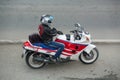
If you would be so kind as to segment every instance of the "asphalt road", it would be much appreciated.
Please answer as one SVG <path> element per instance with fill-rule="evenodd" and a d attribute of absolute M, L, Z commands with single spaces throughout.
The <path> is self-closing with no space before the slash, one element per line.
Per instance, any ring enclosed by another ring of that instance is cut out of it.
<path fill-rule="evenodd" d="M 65 33 L 67 33 L 74 28 L 73 25 L 78 22 L 83 26 L 85 27 L 85 29 L 91 33 L 93 38 L 96 39 L 120 39 L 120 0 L 0 0 L 0 39 L 15 40 L 17 40 L 26 39 L 28 35 L 34 32 L 38 32 L 38 26 L 40 23 L 40 19 L 41 15 L 46 14 L 50 14 L 54 16 L 53 27 L 54 27 L 64 32 Z"/>
<path fill-rule="evenodd" d="M 27 66 L 24 59 L 21 58 L 22 50 L 22 45 L 20 44 L 8 44 L 10 45 L 5 44 L 1 44 L 0 47 L 0 80 L 120 80 L 120 53 L 119 55 L 120 51 L 119 52 L 120 47 L 119 44 L 96 44 L 99 51 L 100 55 L 98 59 L 94 64 L 86 65 L 81 62 L 77 61 L 70 62 L 61 64 L 53 64 L 47 65 L 44 67 L 40 69 L 32 69 Z"/>

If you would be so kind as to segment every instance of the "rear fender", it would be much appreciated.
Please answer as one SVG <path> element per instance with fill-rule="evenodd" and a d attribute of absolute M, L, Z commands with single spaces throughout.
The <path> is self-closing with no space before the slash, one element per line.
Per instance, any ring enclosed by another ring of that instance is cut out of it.
<path fill-rule="evenodd" d="M 22 55 L 21 56 L 22 58 L 26 57 L 26 55 L 32 52 L 32 51 L 24 49 Z"/>

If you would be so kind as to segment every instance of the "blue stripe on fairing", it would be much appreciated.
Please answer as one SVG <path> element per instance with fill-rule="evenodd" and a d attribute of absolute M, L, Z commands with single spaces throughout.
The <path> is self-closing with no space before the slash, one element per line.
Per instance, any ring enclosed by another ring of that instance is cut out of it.
<path fill-rule="evenodd" d="M 41 43 L 33 43 L 34 46 L 38 46 L 43 48 L 52 50 L 56 50 L 56 48 L 45 45 L 47 44 Z"/>

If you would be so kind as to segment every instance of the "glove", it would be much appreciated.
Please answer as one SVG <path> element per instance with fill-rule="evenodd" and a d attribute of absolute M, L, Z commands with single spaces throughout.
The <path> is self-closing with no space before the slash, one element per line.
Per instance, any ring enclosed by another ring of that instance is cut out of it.
<path fill-rule="evenodd" d="M 57 32 L 57 33 L 62 35 L 63 33 L 64 32 L 58 31 Z"/>
<path fill-rule="evenodd" d="M 53 31 L 57 31 L 56 28 L 52 28 Z"/>

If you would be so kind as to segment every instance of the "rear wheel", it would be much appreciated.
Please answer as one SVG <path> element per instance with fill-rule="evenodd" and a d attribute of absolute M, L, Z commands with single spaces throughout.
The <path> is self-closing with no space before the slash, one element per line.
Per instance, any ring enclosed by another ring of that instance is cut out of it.
<path fill-rule="evenodd" d="M 92 49 L 90 53 L 87 53 L 83 51 L 79 56 L 79 60 L 84 63 L 86 64 L 90 64 L 94 63 L 97 59 L 99 55 L 99 53 L 97 49 L 98 48 L 93 48 L 93 51 Z"/>
<path fill-rule="evenodd" d="M 34 69 L 38 69 L 44 67 L 46 63 L 42 61 L 38 61 L 33 58 L 38 56 L 38 54 L 34 54 L 34 52 L 29 52 L 26 56 L 26 62 L 28 66 Z"/>

